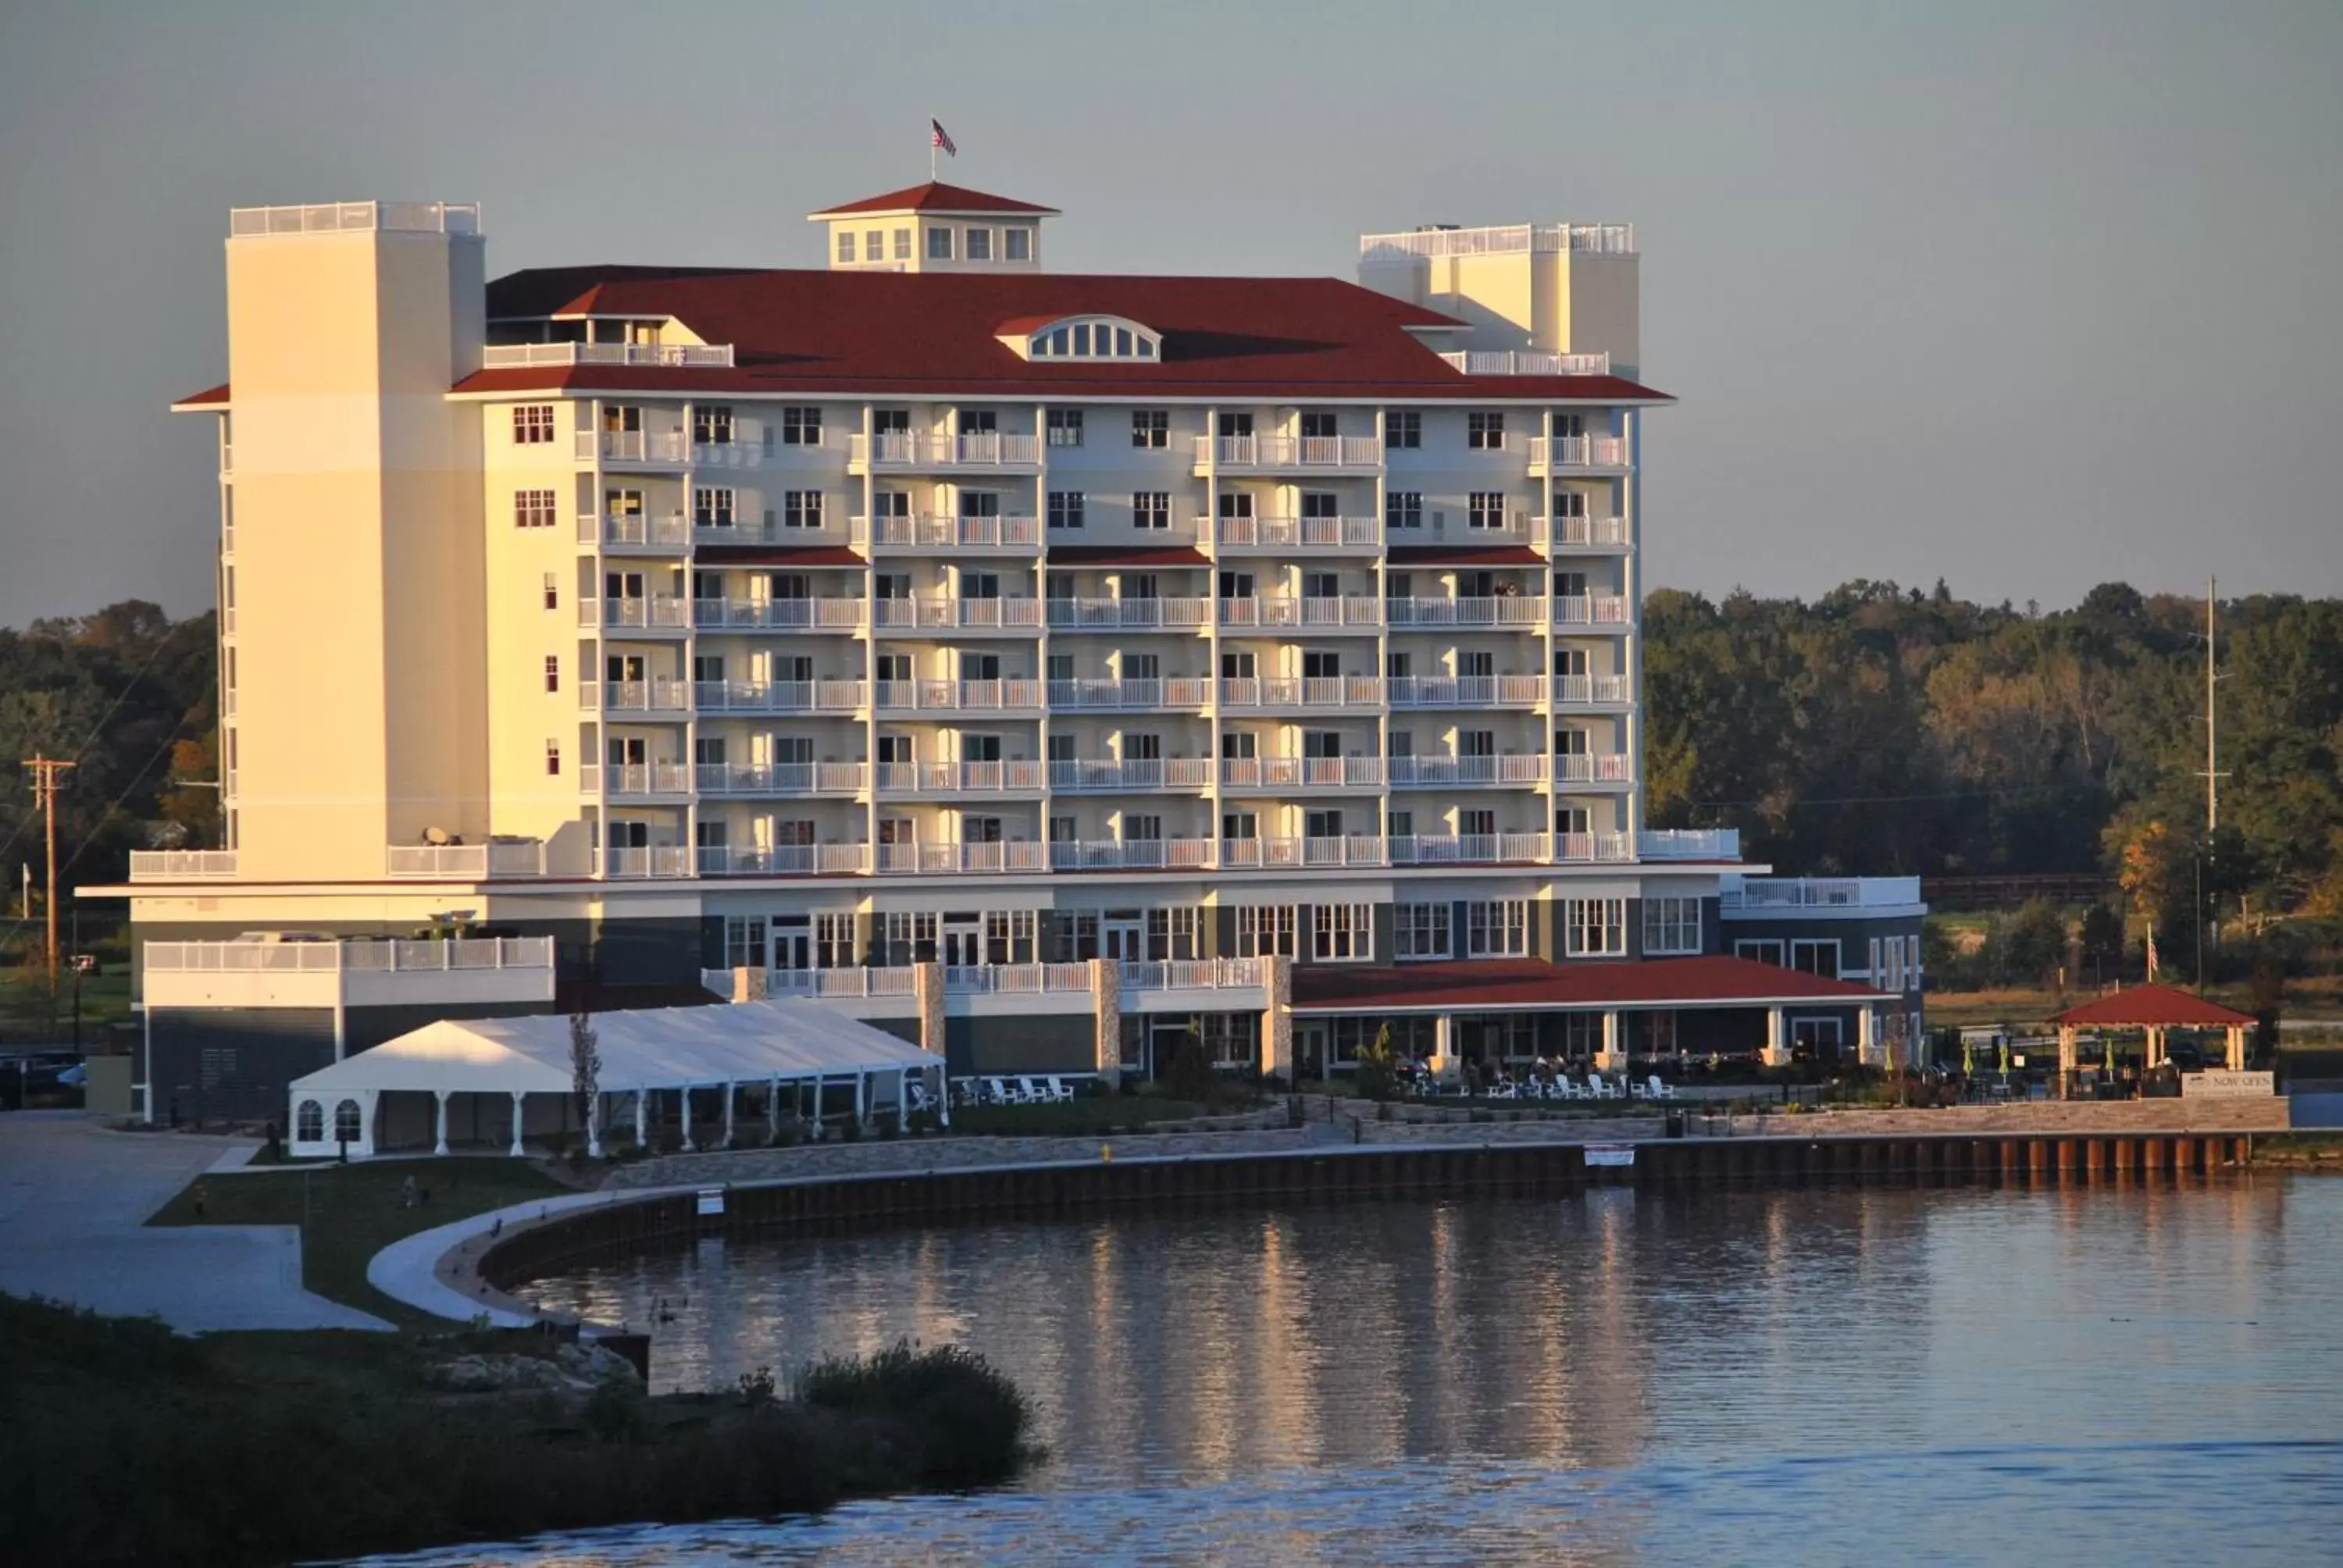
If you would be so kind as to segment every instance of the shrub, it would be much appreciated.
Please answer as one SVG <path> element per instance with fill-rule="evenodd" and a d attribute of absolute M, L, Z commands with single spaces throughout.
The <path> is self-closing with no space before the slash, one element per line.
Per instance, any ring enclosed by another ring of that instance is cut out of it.
<path fill-rule="evenodd" d="M 892 1419 L 915 1448 L 921 1473 L 941 1479 L 981 1479 L 1006 1474 L 1017 1461 L 1031 1412 L 1027 1400 L 1015 1385 L 978 1354 L 952 1346 L 919 1351 L 907 1339 L 868 1357 L 827 1359 L 803 1368 L 796 1382 L 796 1396 L 809 1406 L 842 1414 Z"/>

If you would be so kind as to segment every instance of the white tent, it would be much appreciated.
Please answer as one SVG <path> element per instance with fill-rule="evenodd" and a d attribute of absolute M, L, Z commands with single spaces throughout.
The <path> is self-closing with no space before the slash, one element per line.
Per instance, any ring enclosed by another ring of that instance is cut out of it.
<path fill-rule="evenodd" d="M 739 1091 L 761 1087 L 768 1122 L 778 1122 L 781 1089 L 814 1085 L 817 1114 L 823 1084 L 852 1085 L 855 1118 L 886 1102 L 901 1124 L 919 1088 L 946 1118 L 942 1058 L 813 1000 L 793 1000 L 591 1014 L 599 1064 L 595 1101 L 586 1131 L 595 1155 L 614 1099 L 631 1097 L 638 1143 L 646 1140 L 652 1095 L 673 1093 L 686 1148 L 692 1146 L 693 1091 L 721 1093 L 722 1141 L 731 1141 Z M 370 1154 L 395 1138 L 396 1095 L 419 1113 L 419 1095 L 432 1096 L 430 1135 L 435 1153 L 448 1151 L 451 1100 L 468 1095 L 476 1135 L 485 1106 L 517 1156 L 525 1133 L 562 1130 L 574 1100 L 572 1025 L 563 1015 L 434 1022 L 297 1080 L 290 1087 L 293 1152 Z"/>

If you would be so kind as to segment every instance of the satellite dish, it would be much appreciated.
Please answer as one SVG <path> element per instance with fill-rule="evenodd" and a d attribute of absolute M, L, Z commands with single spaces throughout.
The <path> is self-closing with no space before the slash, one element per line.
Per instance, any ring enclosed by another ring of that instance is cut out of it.
<path fill-rule="evenodd" d="M 437 826 L 426 828 L 423 836 L 426 844 L 435 847 L 445 847 L 449 841 L 449 837 L 446 830 Z"/>

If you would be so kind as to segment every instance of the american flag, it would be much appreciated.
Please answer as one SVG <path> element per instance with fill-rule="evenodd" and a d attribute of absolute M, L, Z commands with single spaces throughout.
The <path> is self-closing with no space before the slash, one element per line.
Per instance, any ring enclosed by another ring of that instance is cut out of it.
<path fill-rule="evenodd" d="M 942 150 L 946 155 L 957 157 L 957 147 L 949 134 L 938 120 L 931 118 L 931 147 Z"/>
<path fill-rule="evenodd" d="M 2151 982 L 2156 979 L 2159 966 L 2158 956 L 2154 935 L 2152 922 L 2147 927 L 2145 951 L 2147 978 Z"/>

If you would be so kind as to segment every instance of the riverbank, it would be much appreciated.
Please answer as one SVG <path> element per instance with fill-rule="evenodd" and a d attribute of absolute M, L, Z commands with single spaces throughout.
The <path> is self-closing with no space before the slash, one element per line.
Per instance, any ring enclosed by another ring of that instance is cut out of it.
<path fill-rule="evenodd" d="M 529 1332 L 473 1332 L 434 1338 L 350 1332 L 221 1334 L 188 1340 L 148 1320 L 116 1319 L 0 1296 L 0 1509 L 10 1561 L 104 1564 L 183 1562 L 236 1565 L 401 1551 L 639 1521 L 683 1522 L 815 1511 L 849 1497 L 994 1483 L 1021 1464 L 1030 1412 L 1018 1390 L 979 1359 L 952 1351 L 894 1352 L 809 1368 L 798 1378 L 751 1375 L 729 1391 L 649 1397 L 616 1356 Z"/>

